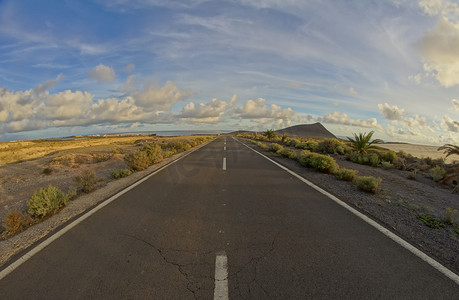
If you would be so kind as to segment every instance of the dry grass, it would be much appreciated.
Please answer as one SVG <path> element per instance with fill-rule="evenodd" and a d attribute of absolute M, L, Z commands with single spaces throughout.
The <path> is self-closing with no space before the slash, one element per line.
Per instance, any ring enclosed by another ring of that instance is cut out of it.
<path fill-rule="evenodd" d="M 11 163 L 44 157 L 49 154 L 66 150 L 81 149 L 92 149 L 101 148 L 98 146 L 107 146 L 111 152 L 119 151 L 126 148 L 133 147 L 138 144 L 143 144 L 154 141 L 159 142 L 179 141 L 190 140 L 197 136 L 177 137 L 132 136 L 107 136 L 105 137 L 94 137 L 83 139 L 59 141 L 60 140 L 52 140 L 48 141 L 44 140 L 4 142 L 0 144 L 0 166 Z M 81 164 L 99 162 L 111 158 L 106 154 L 96 154 L 92 153 L 84 154 L 78 154 L 70 153 L 66 156 L 56 158 L 56 163 L 76 167 Z"/>

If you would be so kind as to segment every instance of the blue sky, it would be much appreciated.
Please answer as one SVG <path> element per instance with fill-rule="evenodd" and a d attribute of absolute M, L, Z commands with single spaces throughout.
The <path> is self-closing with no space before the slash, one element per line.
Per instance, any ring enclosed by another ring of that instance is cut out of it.
<path fill-rule="evenodd" d="M 49 1 L 7 1 L 0 1 L 0 140 L 126 131 L 233 129 L 263 130 L 305 123 L 320 122 L 336 135 L 349 136 L 356 132 L 375 131 L 375 137 L 387 140 L 439 145 L 459 142 L 459 5 L 457 1 L 439 0 L 318 1 L 314 0 L 232 0 L 208 1 L 204 0 L 172 1 L 146 0 L 83 1 L 71 0 Z"/>

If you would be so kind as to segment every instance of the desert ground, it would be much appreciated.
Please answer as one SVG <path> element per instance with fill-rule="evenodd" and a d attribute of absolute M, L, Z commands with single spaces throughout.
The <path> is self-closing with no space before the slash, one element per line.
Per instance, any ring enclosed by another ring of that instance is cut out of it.
<path fill-rule="evenodd" d="M 74 186 L 73 179 L 87 169 L 93 170 L 99 180 L 98 185 L 100 187 L 113 180 L 111 173 L 115 170 L 126 168 L 124 159 L 125 154 L 133 151 L 151 142 L 162 143 L 178 140 L 184 141 L 193 140 L 197 136 L 177 137 L 133 136 L 107 136 L 101 137 L 76 138 L 69 140 L 51 140 L 21 141 L 0 143 L 0 219 L 3 220 L 10 212 L 27 210 L 27 202 L 36 191 L 49 185 L 53 185 L 65 192 L 72 186 Z"/>
<path fill-rule="evenodd" d="M 402 151 L 410 154 L 416 157 L 425 158 L 429 157 L 435 159 L 446 158 L 442 151 L 438 151 L 438 146 L 419 145 L 415 144 L 395 143 L 385 143 L 380 146 L 382 147 L 397 152 Z M 445 159 L 445 163 L 453 163 L 454 160 L 459 161 L 459 157 L 450 156 Z"/>

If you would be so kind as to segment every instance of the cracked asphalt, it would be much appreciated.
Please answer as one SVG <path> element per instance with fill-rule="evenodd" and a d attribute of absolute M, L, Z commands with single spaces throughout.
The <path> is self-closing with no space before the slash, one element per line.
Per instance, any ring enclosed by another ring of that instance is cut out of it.
<path fill-rule="evenodd" d="M 213 299 L 215 281 L 215 260 L 217 253 L 226 252 L 228 260 L 229 298 L 234 299 L 367 299 L 371 298 L 414 299 L 457 299 L 459 288 L 455 283 L 343 208 L 230 137 L 222 136 L 153 176 L 88 218 L 24 263 L 0 282 L 0 299 Z M 221 169 L 224 156 L 227 164 L 226 170 Z"/>

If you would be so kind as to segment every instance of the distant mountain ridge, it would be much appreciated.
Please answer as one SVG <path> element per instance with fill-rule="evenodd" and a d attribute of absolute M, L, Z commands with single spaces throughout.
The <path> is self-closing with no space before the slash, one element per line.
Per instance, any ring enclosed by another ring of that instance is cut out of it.
<path fill-rule="evenodd" d="M 287 134 L 288 136 L 297 137 L 321 138 L 336 138 L 336 136 L 326 129 L 321 123 L 318 122 L 313 124 L 305 124 L 297 125 L 289 127 L 275 131 L 280 135 Z"/>

